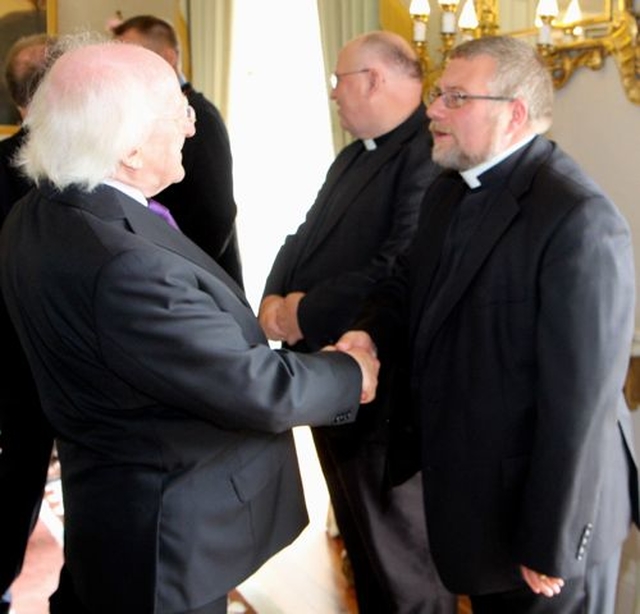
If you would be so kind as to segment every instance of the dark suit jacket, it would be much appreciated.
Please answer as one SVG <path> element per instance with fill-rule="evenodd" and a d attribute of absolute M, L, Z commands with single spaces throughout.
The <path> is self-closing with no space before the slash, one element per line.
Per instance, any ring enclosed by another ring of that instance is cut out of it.
<path fill-rule="evenodd" d="M 221 597 L 297 536 L 307 520 L 291 429 L 293 425 L 347 422 L 356 418 L 362 379 L 357 363 L 341 352 L 306 355 L 271 350 L 240 288 L 202 250 L 139 203 L 112 188 L 103 185 L 89 195 L 71 189 L 59 194 L 46 187 L 34 191 L 9 214 L 0 241 L 0 268 L 3 293 L 35 376 L 45 412 L 57 433 L 65 503 L 65 559 L 79 597 L 93 613 L 186 612 Z"/>
<path fill-rule="evenodd" d="M 389 274 L 398 255 L 409 243 L 416 226 L 419 208 L 424 192 L 438 170 L 431 160 L 431 140 L 424 108 L 421 104 L 411 117 L 392 132 L 378 140 L 378 149 L 365 152 L 361 140 L 353 142 L 341 151 L 329 169 L 324 183 L 304 222 L 294 235 L 288 236 L 276 257 L 264 289 L 264 295 L 273 294 L 283 295 L 295 291 L 304 291 L 306 295 L 300 304 L 298 318 L 304 337 L 304 348 L 314 350 L 336 341 L 349 327 L 376 281 Z M 366 161 L 359 160 L 355 169 L 350 165 L 357 156 L 366 156 Z"/>
<path fill-rule="evenodd" d="M 52 448 L 52 432 L 41 411 L 36 386 L 13 325 L 6 310 L 4 301 L 0 299 L 0 350 L 3 364 L 0 391 L 0 491 L 3 495 L 4 501 L 0 509 L 0 594 L 4 593 L 21 570 L 27 543 L 39 511 Z M 0 142 L 0 229 L 7 214 L 16 201 L 27 193 L 31 186 L 29 182 L 21 176 L 11 164 L 11 160 L 22 142 L 25 133 L 20 132 Z"/>
<path fill-rule="evenodd" d="M 232 154 L 227 130 L 219 110 L 201 94 L 187 84 L 182 88 L 196 114 L 196 132 L 194 136 L 185 140 L 182 153 L 185 176 L 181 182 L 173 184 L 153 197 L 168 207 L 183 232 L 218 263 L 239 285 L 243 285 L 242 269 L 236 227 L 237 206 L 234 197 L 232 167 Z"/>
<path fill-rule="evenodd" d="M 410 387 L 414 410 L 420 421 L 426 506 L 432 552 L 443 581 L 452 592 L 475 594 L 503 591 L 522 585 L 518 564 L 565 579 L 584 573 L 586 565 L 604 559 L 616 549 L 629 531 L 630 509 L 638 522 L 638 475 L 632 452 L 629 414 L 622 393 L 630 352 L 634 315 L 634 277 L 631 239 L 627 223 L 608 199 L 560 149 L 541 136 L 497 167 L 504 174 L 499 183 L 489 180 L 489 209 L 466 248 L 456 273 L 434 301 L 425 297 L 437 263 L 443 209 L 451 207 L 452 173 L 443 174 L 424 198 L 436 204 L 421 221 L 402 274 L 382 286 L 368 314 L 356 324 L 370 331 L 381 352 L 382 361 L 392 359 L 404 332 L 410 346 Z M 406 456 L 407 444 L 400 441 L 394 449 Z"/>
<path fill-rule="evenodd" d="M 305 338 L 294 347 L 300 351 L 311 351 L 335 342 L 350 326 L 376 282 L 390 273 L 400 252 L 408 246 L 415 230 L 420 206 L 425 190 L 440 169 L 431 160 L 431 140 L 424 105 L 420 106 L 400 127 L 376 140 L 378 146 L 375 151 L 365 151 L 361 141 L 355 141 L 342 150 L 329 169 L 324 183 L 304 222 L 293 235 L 288 236 L 278 253 L 266 282 L 264 295 L 302 291 L 307 293 L 300 303 L 298 313 L 299 323 Z M 367 417 L 362 413 L 359 428 L 373 420 L 374 412 L 367 412 Z M 341 429 L 342 436 L 350 429 Z"/>

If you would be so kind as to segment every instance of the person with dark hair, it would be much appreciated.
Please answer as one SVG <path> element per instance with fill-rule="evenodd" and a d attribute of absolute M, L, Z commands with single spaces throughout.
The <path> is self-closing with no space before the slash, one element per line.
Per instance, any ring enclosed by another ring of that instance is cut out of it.
<path fill-rule="evenodd" d="M 182 90 L 196 115 L 197 129 L 195 136 L 186 141 L 182 152 L 185 177 L 181 182 L 169 186 L 156 196 L 156 200 L 168 207 L 182 231 L 214 259 L 242 288 L 243 282 L 241 258 L 236 227 L 237 206 L 234 197 L 232 166 L 232 154 L 227 130 L 219 110 L 186 80 L 181 69 L 179 40 L 173 27 L 165 21 L 152 15 L 138 15 L 117 24 L 111 31 L 118 40 L 141 45 L 157 53 L 172 66 L 180 82 Z"/>
<path fill-rule="evenodd" d="M 3 369 L 0 390 L 0 490 L 7 500 L 0 506 L 0 595 L 5 595 L 0 602 L 0 613 L 8 612 L 10 607 L 9 587 L 21 571 L 28 540 L 35 525 L 42 500 L 53 443 L 52 432 L 42 414 L 35 383 L 3 300 L 0 300 L 0 332 Z M 5 80 L 16 108 L 23 119 L 46 67 L 48 53 L 56 39 L 41 33 L 19 38 L 8 52 L 5 62 Z M 21 127 L 18 132 L 0 142 L 0 228 L 13 205 L 31 189 L 32 184 L 13 164 L 15 155 L 25 140 L 25 130 Z"/>
<path fill-rule="evenodd" d="M 57 604 L 58 612 L 98 614 L 227 614 L 227 593 L 300 534 L 308 519 L 291 428 L 298 425 L 349 424 L 375 396 L 379 362 L 366 351 L 340 352 L 331 347 L 306 355 L 271 348 L 242 290 L 207 253 L 171 224 L 172 219 L 152 196 L 184 176 L 181 153 L 185 139 L 195 134 L 195 117 L 168 63 L 144 47 L 112 41 L 93 43 L 74 37 L 47 71 L 28 108 L 26 139 L 17 162 L 35 186 L 11 211 L 0 234 L 0 288 L 36 382 L 44 413 L 54 429 L 61 468 L 65 521 L 64 544 L 66 580 L 76 605 Z"/>
<path fill-rule="evenodd" d="M 552 122 L 553 86 L 548 69 L 533 47 L 515 38 L 498 36 L 468 41 L 453 49 L 427 106 L 434 140 L 433 159 L 446 169 L 430 187 L 414 241 L 392 276 L 381 281 L 349 333 L 337 345 L 343 349 L 359 347 L 379 354 L 381 362 L 404 363 L 404 375 L 396 385 L 411 401 L 390 417 L 396 425 L 391 460 L 398 481 L 421 468 L 427 524 L 435 563 L 447 588 L 469 596 L 474 614 L 610 614 L 614 612 L 621 550 L 632 523 L 639 524 L 638 475 L 630 414 L 623 393 L 634 329 L 635 283 L 633 248 L 629 225 L 611 200 L 561 148 L 544 136 Z"/>
<path fill-rule="evenodd" d="M 46 67 L 47 54 L 55 42 L 55 37 L 45 34 L 36 34 L 19 38 L 9 51 L 5 59 L 4 72 L 4 79 L 13 102 L 22 120 L 26 113 L 29 103 Z M 25 134 L 22 126 L 16 133 L 0 141 L 0 213 L 3 220 L 13 204 L 30 189 L 31 184 L 27 178 L 17 171 L 12 162 L 15 153 L 22 144 Z"/>
<path fill-rule="evenodd" d="M 338 339 L 348 328 L 377 279 L 386 276 L 414 233 L 422 195 L 440 169 L 430 160 L 431 142 L 422 96 L 422 70 L 414 50 L 400 35 L 376 30 L 354 38 L 340 50 L 330 93 L 338 108 L 341 125 L 357 139 L 338 154 L 303 224 L 283 243 L 268 277 L 258 315 L 267 336 L 299 351 L 311 352 Z M 422 508 L 422 490 L 419 475 L 398 488 L 389 488 L 385 474 L 385 452 L 388 435 L 387 412 L 395 410 L 380 402 L 377 411 L 368 412 L 346 430 L 330 427 L 312 428 L 314 442 L 328 489 L 336 522 L 343 540 L 354 581 L 359 610 L 363 614 L 382 612 L 389 614 L 454 614 L 457 600 L 443 586 L 431 561 Z"/>
<path fill-rule="evenodd" d="M 11 7 L 11 3 L 3 3 L 3 13 L 0 17 L 0 57 L 3 62 L 18 39 L 41 34 L 47 32 L 46 5 L 46 0 L 29 0 L 31 8 L 5 11 L 7 5 Z M 20 123 L 21 116 L 4 79 L 0 79 L 0 124 L 7 125 L 15 125 Z"/>

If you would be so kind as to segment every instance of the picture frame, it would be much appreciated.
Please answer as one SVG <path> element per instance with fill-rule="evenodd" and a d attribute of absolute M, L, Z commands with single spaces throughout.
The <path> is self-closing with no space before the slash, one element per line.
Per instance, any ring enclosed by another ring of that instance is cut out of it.
<path fill-rule="evenodd" d="M 0 6 L 0 56 L 3 60 L 0 82 L 0 138 L 12 134 L 20 128 L 20 117 L 8 92 L 4 77 L 4 59 L 12 45 L 21 37 L 39 33 L 55 34 L 57 30 L 57 0 L 3 0 Z"/>

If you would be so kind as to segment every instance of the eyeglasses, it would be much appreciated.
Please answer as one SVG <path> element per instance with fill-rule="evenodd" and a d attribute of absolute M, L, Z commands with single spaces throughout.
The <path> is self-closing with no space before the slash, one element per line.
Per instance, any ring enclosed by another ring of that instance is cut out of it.
<path fill-rule="evenodd" d="M 339 73 L 334 73 L 330 75 L 329 80 L 330 85 L 332 89 L 336 89 L 339 83 L 340 83 L 340 79 L 346 76 L 352 75 L 369 72 L 372 69 L 366 68 L 363 69 L 350 71 Z"/>
<path fill-rule="evenodd" d="M 473 100 L 507 101 L 511 102 L 515 100 L 515 97 L 484 95 L 474 95 L 456 91 L 443 91 L 439 88 L 435 88 L 428 94 L 428 103 L 431 104 L 440 97 L 443 100 L 445 107 L 449 109 L 457 109 L 465 105 L 468 100 Z"/>
<path fill-rule="evenodd" d="M 196 119 L 196 113 L 192 106 L 187 104 L 186 109 L 186 120 L 190 123 L 195 123 Z"/>

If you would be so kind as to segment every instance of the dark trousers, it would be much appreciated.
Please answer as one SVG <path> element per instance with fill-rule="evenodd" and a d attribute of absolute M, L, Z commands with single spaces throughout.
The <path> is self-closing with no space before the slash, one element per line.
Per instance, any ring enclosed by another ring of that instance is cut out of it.
<path fill-rule="evenodd" d="M 385 446 L 379 442 L 364 441 L 356 436 L 331 436 L 331 429 L 312 429 L 316 449 L 328 488 L 337 524 L 351 563 L 360 614 L 456 614 L 456 598 L 444 588 L 432 561 L 426 531 L 420 474 L 395 489 L 384 489 Z"/>
<path fill-rule="evenodd" d="M 560 594 L 551 598 L 534 594 L 528 587 L 512 592 L 470 597 L 473 614 L 614 614 L 617 585 L 621 554 L 621 548 L 610 558 L 599 564 L 590 566 L 584 576 L 567 580 Z"/>
<path fill-rule="evenodd" d="M 90 610 L 83 606 L 78 599 L 74 590 L 71 577 L 66 567 L 64 565 L 61 571 L 57 590 L 52 594 L 49 600 L 50 608 L 50 614 L 91 614 Z M 199 608 L 179 613 L 180 614 L 227 614 L 227 596 L 209 603 Z"/>

